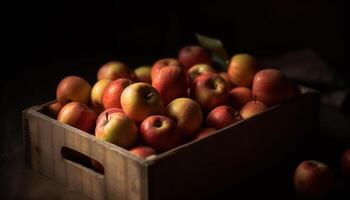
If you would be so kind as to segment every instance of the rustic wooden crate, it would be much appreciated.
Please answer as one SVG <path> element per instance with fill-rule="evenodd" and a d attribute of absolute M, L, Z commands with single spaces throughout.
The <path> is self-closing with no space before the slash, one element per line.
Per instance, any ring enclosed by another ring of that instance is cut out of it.
<path fill-rule="evenodd" d="M 318 102 L 318 92 L 302 87 L 302 95 L 286 103 L 272 107 L 260 114 L 220 130 L 215 134 L 201 140 L 191 142 L 146 160 L 137 158 L 124 149 L 112 144 L 99 140 L 92 135 L 72 127 L 59 123 L 54 119 L 42 113 L 44 105 L 31 107 L 23 112 L 23 122 L 27 161 L 32 169 L 65 185 L 71 189 L 78 191 L 94 199 L 109 199 L 138 200 L 157 199 L 161 200 L 168 199 L 196 199 L 200 194 L 204 194 L 215 186 L 220 187 L 228 183 L 235 183 L 246 175 L 257 170 L 258 166 L 270 165 L 283 159 L 288 155 L 296 151 L 304 141 L 314 133 L 317 126 Z M 73 149 L 102 163 L 105 171 L 104 175 L 98 173 L 93 170 L 64 158 L 61 154 L 61 147 Z"/>

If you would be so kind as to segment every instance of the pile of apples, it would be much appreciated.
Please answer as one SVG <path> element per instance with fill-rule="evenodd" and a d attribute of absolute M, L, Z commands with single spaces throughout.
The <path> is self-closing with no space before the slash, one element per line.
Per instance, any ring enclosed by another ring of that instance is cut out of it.
<path fill-rule="evenodd" d="M 53 116 L 60 122 L 94 135 L 99 139 L 112 143 L 128 150 L 134 155 L 143 158 L 169 150 L 187 142 L 200 139 L 215 133 L 220 129 L 258 114 L 270 107 L 287 101 L 300 93 L 299 88 L 290 82 L 283 73 L 276 69 L 264 69 L 257 65 L 256 59 L 248 54 L 237 54 L 232 57 L 227 67 L 227 71 L 217 71 L 214 67 L 209 53 L 201 46 L 185 46 L 178 52 L 178 58 L 164 58 L 157 61 L 151 66 L 140 66 L 133 70 L 120 61 L 112 61 L 105 64 L 98 69 L 97 76 L 97 82 L 92 86 L 80 76 L 69 76 L 62 79 L 58 85 L 56 92 L 57 102 L 48 106 Z"/>

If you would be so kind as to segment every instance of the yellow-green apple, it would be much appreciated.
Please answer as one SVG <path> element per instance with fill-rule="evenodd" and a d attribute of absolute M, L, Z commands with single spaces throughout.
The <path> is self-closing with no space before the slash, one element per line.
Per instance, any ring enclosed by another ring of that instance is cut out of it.
<path fill-rule="evenodd" d="M 207 64 L 196 64 L 194 65 L 189 69 L 187 73 L 188 73 L 190 80 L 191 81 L 193 80 L 198 76 L 202 74 L 210 72 L 212 73 L 216 73 L 216 70 L 209 65 Z"/>
<path fill-rule="evenodd" d="M 96 160 L 91 158 L 90 157 L 90 161 L 94 170 L 99 173 L 104 174 L 104 168 L 102 164 Z"/>
<path fill-rule="evenodd" d="M 193 65 L 202 63 L 205 64 L 211 65 L 212 62 L 209 54 L 206 49 L 201 46 L 195 45 L 187 45 L 180 49 L 179 53 L 178 54 L 178 59 L 180 63 L 184 68 L 186 71 L 192 67 Z"/>
<path fill-rule="evenodd" d="M 135 156 L 140 158 L 144 158 L 144 159 L 152 155 L 155 155 L 157 152 L 152 147 L 143 145 L 139 145 L 139 146 L 134 147 L 128 151 Z"/>
<path fill-rule="evenodd" d="M 330 192 L 332 187 L 333 177 L 332 173 L 329 167 L 325 164 L 319 161 L 315 160 L 305 160 L 299 164 L 295 170 L 294 175 L 294 186 L 297 192 L 307 197 L 315 198 L 319 198 L 324 197 Z"/>
<path fill-rule="evenodd" d="M 231 107 L 226 105 L 221 105 L 223 106 L 219 106 L 210 111 L 206 119 L 206 125 L 217 129 L 221 129 L 239 121 L 243 119 L 242 118 L 237 110 Z"/>
<path fill-rule="evenodd" d="M 248 54 L 235 54 L 231 59 L 228 68 L 227 72 L 229 76 L 231 81 L 234 85 L 239 86 L 249 87 L 252 85 L 253 79 L 255 74 L 258 70 L 256 61 L 254 57 Z"/>
<path fill-rule="evenodd" d="M 208 136 L 214 134 L 217 130 L 218 129 L 207 127 L 203 128 L 202 127 L 194 137 L 193 140 L 197 140 Z"/>
<path fill-rule="evenodd" d="M 151 71 L 151 79 L 152 81 L 157 73 L 158 75 L 158 73 L 162 67 L 167 66 L 181 66 L 181 65 L 177 59 L 173 58 L 162 58 L 164 59 L 157 60 L 153 65 Z"/>
<path fill-rule="evenodd" d="M 83 104 L 88 104 L 90 99 L 91 87 L 89 83 L 84 79 L 82 77 L 76 76 L 67 76 L 61 80 L 57 87 L 56 93 L 56 97 L 59 104 L 63 106 L 68 103 L 71 102 L 79 102 Z"/>
<path fill-rule="evenodd" d="M 153 115 L 148 117 L 141 123 L 140 128 L 140 135 L 142 140 L 145 144 L 150 146 L 159 152 L 163 152 L 172 149 L 180 144 L 180 133 L 178 132 L 176 122 L 171 119 L 165 116 L 159 115 Z"/>
<path fill-rule="evenodd" d="M 246 103 L 253 100 L 253 97 L 251 89 L 246 87 L 236 87 L 230 90 L 228 95 L 229 97 L 228 104 L 234 108 L 238 110 L 242 108 Z"/>
<path fill-rule="evenodd" d="M 87 106 L 78 102 L 70 102 L 62 107 L 58 115 L 57 120 L 62 123 L 67 124 L 74 127 L 86 132 L 91 133 L 93 133 L 93 130 L 95 126 L 96 120 L 96 115 L 94 111 Z"/>
<path fill-rule="evenodd" d="M 57 119 L 57 117 L 62 107 L 62 105 L 57 102 L 47 105 L 45 109 L 46 109 L 48 115 L 53 118 L 56 119 Z"/>
<path fill-rule="evenodd" d="M 129 118 L 138 122 L 142 122 L 146 118 L 151 115 L 155 115 L 162 114 L 164 110 L 163 102 L 160 95 L 157 90 L 150 85 L 146 83 L 139 82 L 134 84 L 130 85 L 124 89 L 121 95 L 121 105 L 124 112 Z"/>
<path fill-rule="evenodd" d="M 190 137 L 194 135 L 202 125 L 203 116 L 202 111 L 199 104 L 195 101 L 193 99 L 187 98 L 179 98 L 174 100 L 168 104 L 165 111 L 165 115 L 174 120 L 177 124 L 177 126 L 178 130 L 183 137 Z"/>
<path fill-rule="evenodd" d="M 140 66 L 135 69 L 134 68 L 134 72 L 138 80 L 138 81 L 146 83 L 151 84 L 151 66 Z"/>
<path fill-rule="evenodd" d="M 349 178 L 350 176 L 350 148 L 349 148 L 344 151 L 343 152 L 341 156 L 341 160 L 340 164 L 341 168 L 341 174 L 345 177 Z"/>
<path fill-rule="evenodd" d="M 276 69 L 263 69 L 256 73 L 254 77 L 253 85 L 252 90 L 253 95 L 257 100 L 262 102 L 268 106 L 271 106 L 282 103 L 290 98 L 292 90 L 291 85 L 285 75 L 280 71 Z"/>
<path fill-rule="evenodd" d="M 198 102 L 202 109 L 206 112 L 208 112 L 214 108 L 220 105 L 226 104 L 226 103 L 228 99 L 228 95 L 229 89 L 226 83 L 218 74 L 212 73 L 207 73 L 199 75 L 195 80 L 192 81 L 191 85 L 190 94 L 191 98 Z"/>
<path fill-rule="evenodd" d="M 97 80 L 107 79 L 114 80 L 121 78 L 126 78 L 130 79 L 133 78 L 133 74 L 132 72 L 125 63 L 118 61 L 110 61 L 100 67 L 97 73 Z"/>
<path fill-rule="evenodd" d="M 227 72 L 219 72 L 219 74 L 225 81 L 230 89 L 233 87 L 233 83 L 231 81 L 229 76 Z"/>
<path fill-rule="evenodd" d="M 187 95 L 187 75 L 183 68 L 176 66 L 166 66 L 162 68 L 161 68 L 157 75 L 156 74 L 154 78 L 152 81 L 152 85 L 159 93 L 162 98 L 163 104 L 166 105 L 173 100 L 177 98 L 184 97 Z"/>
<path fill-rule="evenodd" d="M 135 143 L 137 139 L 138 131 L 135 122 L 130 119 L 123 113 L 113 108 L 106 110 L 100 114 L 96 122 L 95 136 L 100 139 L 114 144 L 127 149 Z"/>
<path fill-rule="evenodd" d="M 250 118 L 251 117 L 266 110 L 267 108 L 267 106 L 263 103 L 259 101 L 255 100 L 253 100 L 248 102 L 241 108 L 240 112 L 240 116 L 244 119 Z"/>
<path fill-rule="evenodd" d="M 98 81 L 97 81 L 92 88 L 91 93 L 91 100 L 92 106 L 94 110 L 97 114 L 100 114 L 105 108 L 104 109 L 102 98 L 106 87 L 113 81 L 108 79 L 103 79 Z"/>
<path fill-rule="evenodd" d="M 124 78 L 120 78 L 120 79 L 115 80 L 110 83 L 105 90 L 103 94 L 102 100 L 104 108 L 106 109 L 111 108 L 121 108 L 121 95 L 124 89 L 130 85 L 133 84 L 133 81 L 129 79 Z"/>

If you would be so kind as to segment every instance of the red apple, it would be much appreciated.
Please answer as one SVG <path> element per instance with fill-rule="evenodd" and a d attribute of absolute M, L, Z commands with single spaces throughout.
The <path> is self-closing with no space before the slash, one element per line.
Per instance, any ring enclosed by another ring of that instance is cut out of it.
<path fill-rule="evenodd" d="M 253 100 L 252 90 L 246 87 L 236 87 L 230 90 L 228 95 L 229 97 L 228 103 L 234 108 L 239 110 L 240 109 L 248 102 L 252 100 Z"/>
<path fill-rule="evenodd" d="M 258 71 L 256 61 L 254 57 L 248 54 L 235 54 L 231 59 L 228 68 L 227 72 L 230 78 L 231 82 L 237 86 L 250 87 L 252 84 L 255 73 Z"/>
<path fill-rule="evenodd" d="M 161 97 L 157 90 L 150 85 L 145 83 L 139 82 L 140 83 L 135 83 L 125 88 L 121 95 L 121 105 L 124 112 L 129 118 L 138 122 L 142 122 L 146 118 L 151 115 L 157 115 L 163 113 L 164 108 Z"/>
<path fill-rule="evenodd" d="M 134 82 L 130 80 L 125 78 L 121 78 L 111 82 L 106 88 L 103 94 L 102 100 L 104 108 L 106 109 L 111 108 L 121 108 L 121 95 L 124 89 L 130 85 Z"/>
<path fill-rule="evenodd" d="M 57 117 L 62 107 L 62 105 L 57 102 L 50 104 L 47 106 L 46 105 L 46 110 L 48 115 L 55 119 L 57 119 Z"/>
<path fill-rule="evenodd" d="M 204 111 L 209 111 L 218 106 L 226 103 L 228 99 L 228 95 L 229 89 L 226 83 L 218 74 L 212 73 L 205 73 L 207 74 L 202 74 L 199 76 L 192 82 L 191 87 L 190 94 L 191 98 L 197 101 Z"/>
<path fill-rule="evenodd" d="M 198 140 L 202 138 L 206 137 L 213 134 L 218 130 L 214 128 L 207 128 L 209 127 L 200 129 L 193 139 L 194 140 Z"/>
<path fill-rule="evenodd" d="M 342 154 L 340 166 L 341 166 L 341 171 L 342 175 L 349 178 L 350 176 L 350 148 L 349 148 L 345 150 Z"/>
<path fill-rule="evenodd" d="M 131 154 L 140 158 L 144 158 L 144 159 L 152 155 L 155 155 L 156 153 L 156 151 L 151 147 L 143 145 L 138 146 L 134 147 L 133 148 L 129 150 Z"/>
<path fill-rule="evenodd" d="M 227 72 L 221 72 L 219 73 L 220 77 L 222 77 L 224 79 L 230 89 L 233 87 L 233 83 L 231 81 L 229 76 Z"/>
<path fill-rule="evenodd" d="M 148 117 L 141 123 L 140 128 L 140 134 L 142 139 L 144 143 L 152 147 L 159 152 L 163 152 L 172 149 L 180 144 L 180 134 L 177 129 L 176 123 L 171 119 L 165 116 L 157 115 L 153 115 Z"/>
<path fill-rule="evenodd" d="M 152 67 L 151 72 L 151 80 L 153 80 L 154 79 L 156 74 L 158 74 L 158 73 L 162 67 L 167 66 L 181 66 L 181 65 L 177 59 L 171 58 L 164 58 L 162 59 L 161 59 L 155 62 Z"/>
<path fill-rule="evenodd" d="M 179 61 L 186 71 L 196 64 L 206 64 L 211 65 L 212 62 L 210 57 L 207 51 L 202 46 L 194 45 L 187 45 L 189 46 L 185 46 L 179 51 L 178 58 Z"/>
<path fill-rule="evenodd" d="M 183 137 L 190 137 L 194 135 L 202 125 L 203 115 L 200 107 L 198 103 L 195 101 L 189 98 L 179 98 L 174 100 L 168 104 L 165 111 L 165 115 L 177 122 L 177 127 L 180 133 Z"/>
<path fill-rule="evenodd" d="M 140 66 L 135 69 L 134 68 L 134 73 L 136 76 L 138 80 L 138 81 L 146 83 L 151 84 L 151 66 Z"/>
<path fill-rule="evenodd" d="M 103 96 L 104 92 L 107 87 L 112 81 L 112 80 L 107 79 L 103 79 L 101 80 L 96 82 L 92 89 L 91 94 L 91 100 L 94 111 L 99 114 L 105 109 L 103 105 Z"/>
<path fill-rule="evenodd" d="M 212 73 L 216 73 L 216 70 L 209 65 L 207 64 L 196 64 L 194 65 L 188 70 L 188 74 L 190 79 L 190 81 L 192 81 L 198 76 L 202 74 L 211 72 Z"/>
<path fill-rule="evenodd" d="M 100 139 L 114 144 L 124 148 L 128 148 L 132 146 L 136 142 L 138 130 L 136 124 L 123 113 L 119 111 L 119 109 L 112 108 L 106 110 L 100 114 L 96 122 L 95 136 Z"/>
<path fill-rule="evenodd" d="M 187 79 L 185 71 L 181 67 L 175 66 L 164 66 L 154 78 L 152 81 L 152 85 L 159 93 L 162 98 L 164 105 L 166 105 L 173 100 L 177 98 L 184 97 L 187 95 Z"/>
<path fill-rule="evenodd" d="M 254 77 L 253 86 L 252 90 L 253 96 L 255 96 L 257 100 L 262 102 L 268 106 L 271 106 L 282 103 L 290 98 L 292 90 L 291 86 L 288 80 L 284 74 L 280 71 L 276 69 L 266 69 L 258 71 Z"/>
<path fill-rule="evenodd" d="M 86 106 L 86 105 L 76 102 L 71 102 L 62 107 L 58 115 L 57 120 L 62 123 L 67 124 L 74 127 L 86 132 L 91 133 L 92 133 L 95 125 L 96 119 L 96 115 L 93 110 Z"/>
<path fill-rule="evenodd" d="M 93 168 L 95 171 L 101 174 L 104 174 L 104 168 L 102 164 L 96 160 L 91 158 L 90 160 Z"/>
<path fill-rule="evenodd" d="M 240 116 L 244 119 L 250 118 L 251 117 L 266 110 L 267 108 L 267 106 L 263 103 L 259 101 L 253 100 L 248 102 L 241 108 L 240 112 Z"/>
<path fill-rule="evenodd" d="M 239 121 L 242 120 L 241 116 L 240 116 L 238 111 L 231 107 L 226 105 L 222 105 L 215 108 L 211 111 L 209 113 L 207 116 L 206 121 L 206 125 L 217 129 L 221 129 Z"/>
<path fill-rule="evenodd" d="M 91 86 L 90 85 L 86 80 L 78 76 L 68 76 L 63 79 L 59 82 L 56 92 L 57 102 L 63 106 L 68 103 L 71 102 L 79 102 L 83 104 L 88 104 L 90 99 Z"/>
<path fill-rule="evenodd" d="M 330 191 L 332 186 L 333 177 L 331 171 L 327 165 L 319 161 L 313 160 L 308 160 L 300 163 L 296 169 L 294 173 L 294 186 L 297 192 L 305 196 L 310 197 L 323 197 L 327 195 Z"/>
<path fill-rule="evenodd" d="M 114 80 L 121 78 L 123 78 L 132 79 L 133 75 L 132 70 L 131 72 L 127 65 L 121 62 L 117 61 L 111 61 L 107 63 L 100 67 L 97 73 L 97 80 L 107 79 Z"/>

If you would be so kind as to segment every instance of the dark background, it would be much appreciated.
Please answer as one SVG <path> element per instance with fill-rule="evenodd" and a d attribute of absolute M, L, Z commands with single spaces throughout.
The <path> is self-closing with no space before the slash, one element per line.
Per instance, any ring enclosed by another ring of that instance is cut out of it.
<path fill-rule="evenodd" d="M 96 80 L 96 73 L 99 66 L 112 59 L 120 60 L 132 67 L 154 63 L 157 59 L 165 57 L 176 57 L 179 49 L 184 45 L 197 43 L 193 34 L 198 33 L 221 39 L 230 55 L 240 52 L 247 52 L 261 59 L 278 57 L 288 52 L 308 48 L 317 53 L 346 83 L 345 88 L 349 83 L 349 67 L 345 60 L 345 40 L 349 38 L 345 31 L 345 5 L 343 1 L 312 0 L 308 1 L 275 0 L 265 1 L 225 1 L 186 3 L 174 1 L 153 2 L 145 1 L 116 1 L 107 4 L 40 3 L 0 4 L 1 88 L 1 122 L 0 158 L 1 174 L 0 197 L 17 198 L 16 193 L 30 193 L 31 178 L 38 180 L 24 165 L 21 125 L 21 111 L 31 106 L 41 104 L 54 99 L 56 86 L 63 77 L 70 74 L 80 75 L 93 84 Z M 342 139 L 335 140 L 330 144 L 319 138 L 319 148 L 314 157 L 326 160 L 337 169 L 338 154 L 349 144 Z M 334 123 L 339 123 L 349 115 L 343 108 L 327 108 L 323 113 Z M 341 183 L 333 194 L 345 194 Z M 288 188 L 285 195 L 293 198 L 295 194 Z M 331 114 L 338 116 L 340 112 L 341 120 L 335 120 Z M 42 192 L 50 193 L 50 187 Z M 329 151 L 322 147 L 332 147 Z M 343 132 L 349 130 L 339 128 Z M 322 92 L 324 88 L 317 88 Z"/>

